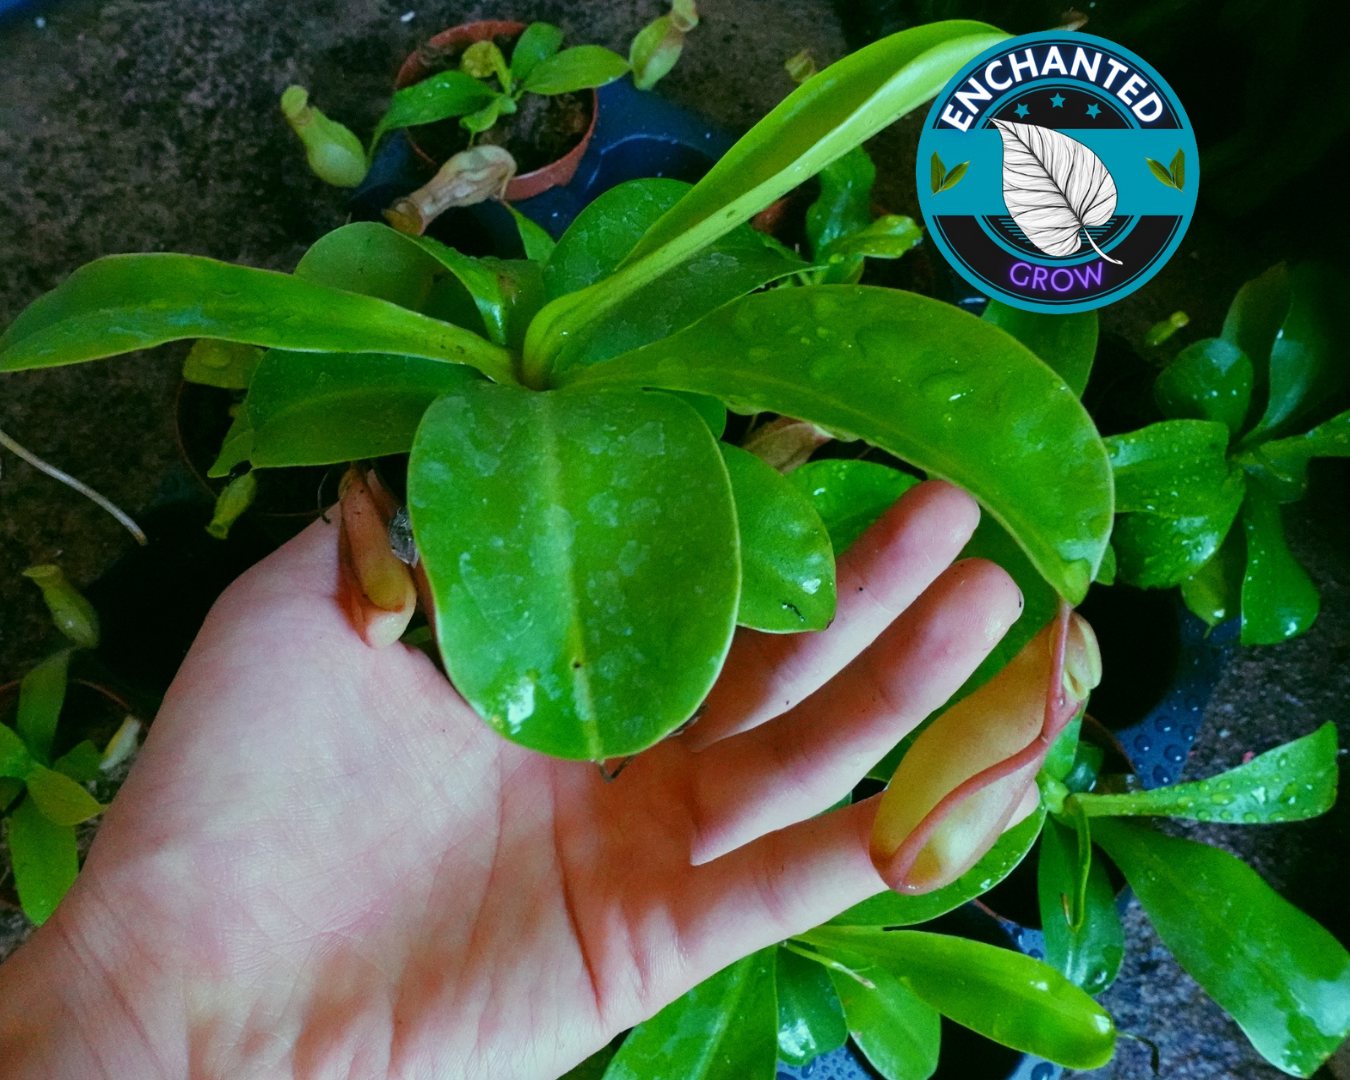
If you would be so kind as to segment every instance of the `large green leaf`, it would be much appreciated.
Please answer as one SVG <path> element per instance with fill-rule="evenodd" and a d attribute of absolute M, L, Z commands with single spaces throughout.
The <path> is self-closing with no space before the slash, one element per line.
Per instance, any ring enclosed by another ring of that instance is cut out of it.
<path fill-rule="evenodd" d="M 482 335 L 485 327 L 472 298 L 447 267 L 414 239 L 382 223 L 354 222 L 325 234 L 308 249 L 295 268 L 295 276 L 318 285 L 371 296 L 465 328 Z"/>
<path fill-rule="evenodd" d="M 1306 631 L 1316 618 L 1320 607 L 1318 590 L 1290 550 L 1284 532 L 1280 508 L 1274 497 L 1258 485 L 1251 484 L 1243 507 L 1243 524 L 1246 540 L 1247 562 L 1241 595 L 1242 625 L 1240 635 L 1243 644 L 1276 644 Z"/>
<path fill-rule="evenodd" d="M 1075 797 L 1088 817 L 1152 815 L 1249 824 L 1300 820 L 1315 817 L 1329 810 L 1336 798 L 1338 774 L 1336 728 L 1330 721 L 1311 734 L 1261 754 L 1250 761 L 1208 779 L 1149 790 L 1119 794 L 1081 794 Z"/>
<path fill-rule="evenodd" d="M 1350 457 L 1350 410 L 1321 424 L 1302 435 L 1263 443 L 1239 455 L 1236 460 L 1281 503 L 1293 502 L 1303 497 L 1307 490 L 1307 464 L 1313 457 Z"/>
<path fill-rule="evenodd" d="M 1164 415 L 1172 419 L 1191 419 L 1223 423 L 1234 436 L 1240 434 L 1250 407 L 1254 378 L 1254 370 L 1250 359 L 1239 347 L 1221 338 L 1207 338 L 1189 345 L 1163 370 L 1155 383 L 1155 398 Z"/>
<path fill-rule="evenodd" d="M 1081 396 L 1087 384 L 1095 356 L 1099 330 L 1096 310 L 1066 314 L 1054 314 L 1024 310 L 990 299 L 982 318 L 1011 334 L 1060 375 L 1077 396 Z"/>
<path fill-rule="evenodd" d="M 394 93 L 391 105 L 376 127 L 369 144 L 372 156 L 383 135 L 389 131 L 412 126 L 432 123 L 446 118 L 463 116 L 481 109 L 494 99 L 496 92 L 488 85 L 459 70 L 444 70 Z"/>
<path fill-rule="evenodd" d="M 597 760 L 638 752 L 690 717 L 716 678 L 731 639 L 739 595 L 740 573 L 735 510 L 725 467 L 709 428 L 689 405 L 666 393 L 583 391 L 540 393 L 478 381 L 443 397 L 428 410 L 417 433 L 409 468 L 409 501 L 414 531 L 435 603 L 434 621 L 446 669 L 459 691 L 504 737 L 557 756 Z"/>
<path fill-rule="evenodd" d="M 826 459 L 805 464 L 787 475 L 787 479 L 808 497 L 828 531 L 836 558 L 841 555 L 908 490 L 920 482 L 919 478 L 878 463 L 851 459 Z"/>
<path fill-rule="evenodd" d="M 1042 575 L 1073 603 L 1081 600 L 1104 553 L 1112 515 L 1110 466 L 1094 425 L 1068 386 L 1008 334 L 948 305 L 913 294 L 862 286 L 820 286 L 807 290 L 777 289 L 730 303 L 679 334 L 598 366 L 563 373 L 562 382 L 579 387 L 656 386 L 713 394 L 741 412 L 773 411 L 856 435 L 970 491 L 1017 539 Z"/>
<path fill-rule="evenodd" d="M 1345 326 L 1345 307 L 1350 295 L 1345 279 L 1328 265 L 1304 262 L 1289 272 L 1290 306 L 1272 346 L 1269 365 L 1269 399 L 1263 416 L 1246 440 L 1250 443 L 1290 433 L 1301 419 L 1316 420 L 1328 416 L 1328 406 L 1344 408 L 1344 393 L 1350 386 L 1350 364 L 1345 361 L 1350 342 Z"/>
<path fill-rule="evenodd" d="M 7 837 L 16 887 L 24 913 L 34 923 L 40 925 L 50 916 L 73 883 L 78 872 L 78 852 L 74 826 L 55 824 L 43 815 L 32 798 L 24 798 L 9 818 Z"/>
<path fill-rule="evenodd" d="M 825 967 L 784 947 L 778 947 L 776 961 L 776 981 L 778 1020 L 778 1057 L 792 1065 L 803 1065 L 820 1055 L 838 1049 L 847 1039 L 848 1031 L 843 1008 Z"/>
<path fill-rule="evenodd" d="M 628 72 L 629 64 L 625 59 L 612 51 L 596 45 L 582 45 L 557 52 L 541 59 L 533 65 L 524 80 L 524 89 L 529 92 L 548 95 L 554 95 L 603 86 Z"/>
<path fill-rule="evenodd" d="M 829 535 L 808 499 L 771 466 L 741 448 L 720 443 L 732 486 L 741 541 L 742 583 L 737 623 L 770 633 L 825 629 L 833 619 L 835 608 L 835 566 Z"/>
<path fill-rule="evenodd" d="M 911 930 L 885 931 L 866 928 L 826 927 L 809 931 L 803 938 L 829 955 L 857 955 L 895 974 L 915 995 L 951 1019 L 1005 1045 L 1040 1056 L 1075 1069 L 1093 1069 L 1105 1064 L 1113 1054 L 1116 1032 L 1110 1016 L 1085 993 L 1053 969 L 1021 953 L 963 938 Z"/>
<path fill-rule="evenodd" d="M 66 693 L 70 652 L 65 649 L 45 659 L 27 673 L 21 683 L 15 726 L 18 733 L 35 760 L 41 764 L 49 764 L 53 744 Z"/>
<path fill-rule="evenodd" d="M 0 339 L 0 370 L 12 371 L 82 362 L 186 338 L 208 337 L 300 351 L 343 352 L 391 352 L 469 364 L 498 379 L 512 379 L 511 357 L 506 351 L 465 330 L 381 300 L 323 287 L 290 275 L 223 263 L 197 256 L 159 253 L 107 256 L 79 268 L 56 289 L 28 305 Z"/>
<path fill-rule="evenodd" d="M 420 418 L 435 399 L 482 378 L 475 369 L 421 358 L 383 354 L 296 353 L 272 349 L 256 370 L 246 401 L 247 417 L 253 431 L 249 458 L 256 467 L 328 464 L 409 452 Z"/>
<path fill-rule="evenodd" d="M 1113 890 L 1101 860 L 1091 860 L 1081 912 L 1076 910 L 1081 870 L 1078 834 L 1053 820 L 1046 823 L 1041 840 L 1037 878 L 1039 908 L 1046 949 L 1046 961 L 1076 985 L 1095 996 L 1108 988 L 1117 976 L 1124 954 L 1124 933 Z M 1078 925 L 1070 921 L 1071 912 Z"/>
<path fill-rule="evenodd" d="M 709 978 L 632 1031 L 605 1073 L 605 1080 L 773 1080 L 776 1072 L 777 1046 L 777 1012 L 774 974 L 776 945 L 747 956 Z"/>
<path fill-rule="evenodd" d="M 969 870 L 955 881 L 937 890 L 922 895 L 906 895 L 887 890 L 857 904 L 830 920 L 830 926 L 895 926 L 916 925 L 938 917 L 987 892 L 1010 874 L 1021 862 L 1033 846 L 1045 819 L 1044 808 L 1038 810 L 1000 836 L 994 846 Z"/>
<path fill-rule="evenodd" d="M 490 337 L 496 344 L 517 347 L 523 340 L 529 322 L 544 301 L 542 270 L 538 264 L 530 260 L 505 260 L 492 257 L 476 258 L 465 255 L 431 237 L 405 237 L 408 242 L 416 244 L 454 274 L 472 297 Z"/>
<path fill-rule="evenodd" d="M 82 785 L 62 773 L 38 764 L 25 779 L 30 800 L 35 803 L 44 816 L 56 824 L 72 826 L 97 815 L 106 808 L 94 799 Z"/>
<path fill-rule="evenodd" d="M 1164 943 L 1206 992 L 1237 1021 L 1259 1052 L 1280 1069 L 1308 1078 L 1350 1033 L 1350 955 L 1327 931 L 1272 890 L 1253 870 L 1224 851 L 1186 839 L 1166 836 L 1135 823 L 1099 818 L 1094 824 L 1093 837 L 1123 872 Z"/>
<path fill-rule="evenodd" d="M 919 999 L 894 972 L 878 964 L 858 963 L 852 955 L 845 955 L 858 966 L 854 969 L 872 985 L 866 987 L 851 975 L 835 970 L 828 972 L 844 1009 L 849 1030 L 873 1067 L 887 1080 L 925 1080 L 936 1071 L 941 1039 L 940 1016 L 936 1009 Z"/>
<path fill-rule="evenodd" d="M 687 195 L 649 230 L 618 274 L 584 291 L 553 301 L 532 327 L 526 348 L 526 370 L 543 376 L 564 343 L 576 332 L 642 286 L 699 251 L 933 95 L 966 62 L 1007 35 L 990 26 L 965 20 L 922 25 L 890 36 L 848 56 L 803 84 L 747 133 Z"/>
<path fill-rule="evenodd" d="M 1253 392 L 1245 426 L 1251 426 L 1264 410 L 1268 399 L 1271 348 L 1290 306 L 1290 293 L 1287 267 L 1281 262 L 1242 286 L 1231 303 L 1222 326 L 1221 338 L 1245 352 L 1253 367 Z"/>
<path fill-rule="evenodd" d="M 1113 471 L 1117 513 L 1144 512 L 1170 517 L 1192 517 L 1226 512 L 1233 500 L 1227 490 L 1231 470 L 1225 455 L 1229 431 L 1222 423 L 1199 420 L 1169 420 L 1105 440 Z"/>
<path fill-rule="evenodd" d="M 38 763 L 33 757 L 21 738 L 7 725 L 0 721 L 0 777 L 21 780 L 29 774 Z"/>

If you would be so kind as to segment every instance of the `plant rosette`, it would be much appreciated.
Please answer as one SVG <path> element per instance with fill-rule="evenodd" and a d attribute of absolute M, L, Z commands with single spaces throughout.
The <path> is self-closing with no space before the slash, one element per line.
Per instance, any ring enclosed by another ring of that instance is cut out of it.
<path fill-rule="evenodd" d="M 771 413 L 882 449 L 918 472 L 963 486 L 986 511 L 966 553 L 995 559 L 1019 582 L 1025 614 L 949 706 L 878 766 L 883 779 L 928 759 L 940 768 L 888 793 L 872 854 L 898 892 L 874 900 L 939 908 L 977 896 L 997 878 L 986 859 L 1015 863 L 1034 840 L 1046 813 L 1036 782 L 1101 674 L 1090 629 L 1071 613 L 1103 566 L 1115 505 L 1107 450 L 1079 399 L 1097 342 L 1095 315 L 1047 316 L 994 306 L 982 319 L 918 294 L 816 278 L 840 263 L 809 261 L 753 232 L 751 217 L 930 97 L 964 64 L 1006 35 L 980 23 L 957 21 L 915 27 L 854 53 L 795 90 L 693 186 L 670 180 L 632 181 L 594 200 L 557 242 L 518 216 L 526 259 L 474 259 L 429 238 L 358 222 L 321 237 L 288 275 L 173 254 L 111 256 L 89 264 L 23 312 L 0 340 L 0 370 L 15 371 L 91 360 L 190 337 L 264 348 L 213 473 L 364 461 L 408 454 L 406 522 L 400 522 L 366 469 L 349 470 L 341 492 L 341 562 L 349 613 L 372 647 L 396 642 L 416 609 L 415 565 L 439 656 L 454 687 L 502 737 L 553 756 L 603 763 L 641 752 L 692 719 L 718 675 L 737 626 L 782 633 L 824 629 L 834 613 L 834 558 L 917 478 L 869 461 L 816 461 L 786 475 L 722 437 L 727 413 Z M 1109 1016 L 1062 972 L 1008 950 L 926 932 L 882 930 L 904 920 L 856 915 L 735 963 L 634 1031 L 613 1064 L 614 1076 L 772 1077 L 779 1046 L 781 955 L 808 963 L 799 980 L 832 990 L 840 1004 L 818 1046 L 849 1032 L 886 1076 L 928 1076 L 935 1064 L 940 1014 L 1026 1052 L 1081 1069 L 1108 1061 L 1116 1038 Z M 1328 996 L 1340 994 L 1339 972 L 1322 973 Z M 932 752 L 950 734 L 960 751 Z"/>
<path fill-rule="evenodd" d="M 556 146 L 525 156 L 517 145 L 505 143 L 519 162 L 529 163 L 532 157 L 545 156 L 544 164 L 522 166 L 526 170 L 514 176 L 505 187 L 505 198 L 510 202 L 530 198 L 554 187 L 566 185 L 572 179 L 594 132 L 599 107 L 594 84 L 558 96 L 540 97 L 547 105 L 540 122 L 556 126 L 550 135 L 555 143 L 569 142 L 571 147 L 560 152 Z M 440 72 L 452 70 L 469 46 L 479 42 L 492 42 L 508 56 L 527 28 L 525 24 L 508 21 L 481 21 L 457 26 L 437 34 L 404 61 L 394 82 L 396 92 L 416 87 Z M 452 119 L 434 122 L 436 126 L 418 125 L 408 129 L 408 139 L 416 155 L 435 169 L 456 152 L 467 148 L 469 131 Z M 505 128 L 512 117 L 508 115 L 496 119 Z M 620 75 L 625 69 L 614 66 Z"/>

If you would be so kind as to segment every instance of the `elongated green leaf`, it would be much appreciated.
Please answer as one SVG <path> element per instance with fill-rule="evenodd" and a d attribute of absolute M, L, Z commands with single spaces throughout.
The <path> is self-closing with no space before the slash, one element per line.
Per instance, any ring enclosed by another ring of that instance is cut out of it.
<path fill-rule="evenodd" d="M 1312 625 L 1320 608 L 1320 597 L 1316 587 L 1290 551 L 1285 537 L 1279 505 L 1266 491 L 1254 484 L 1249 486 L 1243 509 L 1243 524 L 1246 538 L 1247 564 L 1242 587 L 1242 615 L 1241 640 L 1243 644 L 1275 644 L 1304 632 Z"/>
<path fill-rule="evenodd" d="M 903 926 L 919 924 L 938 917 L 987 892 L 1010 874 L 1020 863 L 1033 846 L 1045 819 L 1044 808 L 1039 809 L 1001 836 L 992 848 L 968 871 L 952 883 L 932 892 L 920 895 L 903 895 L 888 890 L 855 905 L 829 921 L 830 926 Z"/>
<path fill-rule="evenodd" d="M 1230 470 L 1225 454 L 1229 432 L 1223 424 L 1199 420 L 1167 420 L 1124 435 L 1110 437 L 1105 440 L 1113 471 L 1117 513 L 1146 512 L 1168 517 L 1192 517 L 1226 513 L 1233 499 L 1229 489 Z"/>
<path fill-rule="evenodd" d="M 1181 582 L 1181 594 L 1188 608 L 1211 628 L 1239 613 L 1241 600 L 1241 590 L 1246 560 L 1245 537 L 1243 529 L 1230 529 L 1218 551 L 1191 576 Z"/>
<path fill-rule="evenodd" d="M 517 80 L 526 80 L 540 62 L 556 54 L 560 48 L 564 37 L 564 32 L 560 27 L 544 22 L 535 22 L 528 25 L 517 40 L 511 55 L 511 75 Z"/>
<path fill-rule="evenodd" d="M 321 287 L 294 276 L 228 264 L 196 256 L 157 253 L 103 257 L 75 271 L 63 284 L 27 307 L 0 339 L 0 370 L 12 371 L 82 362 L 187 338 L 208 337 L 300 351 L 347 352 L 385 351 L 469 364 L 498 379 L 511 379 L 511 355 L 466 330 L 376 299 Z"/>
<path fill-rule="evenodd" d="M 556 246 L 555 241 L 545 229 L 507 203 L 502 203 L 510 212 L 515 220 L 525 253 L 527 259 L 545 265 L 549 260 Z"/>
<path fill-rule="evenodd" d="M 468 291 L 478 309 L 491 340 L 500 346 L 506 344 L 508 308 L 506 283 L 498 269 L 487 260 L 466 256 L 430 236 L 407 237 L 407 241 L 418 246 L 452 273 Z"/>
<path fill-rule="evenodd" d="M 1076 798 L 1088 817 L 1154 815 L 1249 824 L 1301 820 L 1317 816 L 1327 811 L 1335 801 L 1338 777 L 1336 728 L 1330 721 L 1311 734 L 1264 753 L 1246 763 L 1205 780 L 1125 794 L 1080 795 Z"/>
<path fill-rule="evenodd" d="M 246 389 L 258 362 L 264 351 L 256 346 L 200 338 L 193 346 L 184 362 L 183 377 L 186 381 L 227 389 Z"/>
<path fill-rule="evenodd" d="M 818 260 L 824 260 L 827 248 L 835 241 L 866 229 L 872 222 L 871 193 L 876 173 L 875 165 L 862 146 L 856 146 L 819 171 L 820 194 L 807 210 L 805 222 L 806 236 L 812 252 Z"/>
<path fill-rule="evenodd" d="M 1150 170 L 1155 177 L 1168 187 L 1179 188 L 1168 168 L 1160 162 L 1154 159 L 1145 157 L 1146 162 Z"/>
<path fill-rule="evenodd" d="M 309 248 L 296 267 L 295 276 L 312 283 L 383 300 L 481 334 L 485 332 L 483 321 L 472 298 L 454 274 L 414 239 L 382 223 L 353 222 L 324 235 Z"/>
<path fill-rule="evenodd" d="M 29 774 L 37 763 L 21 738 L 6 724 L 0 722 L 0 777 L 21 780 Z"/>
<path fill-rule="evenodd" d="M 538 94 L 555 95 L 603 86 L 627 73 L 630 69 L 627 60 L 610 50 L 594 45 L 583 45 L 567 49 L 542 59 L 534 65 L 524 82 L 524 90 Z"/>
<path fill-rule="evenodd" d="M 1273 343 L 1290 306 L 1290 294 L 1287 267 L 1281 262 L 1242 286 L 1230 304 L 1221 332 L 1222 339 L 1236 346 L 1246 354 L 1253 366 L 1253 394 L 1245 426 L 1253 424 L 1265 410 L 1269 393 L 1270 356 Z"/>
<path fill-rule="evenodd" d="M 1070 387 L 1076 395 L 1081 396 L 1089 378 L 1096 352 L 1098 336 L 1098 317 L 1095 311 L 1066 314 L 1053 314 L 1023 310 L 990 299 L 982 318 L 1012 335 L 1055 371 Z"/>
<path fill-rule="evenodd" d="M 771 466 L 741 448 L 719 443 L 730 476 L 741 540 L 742 581 L 737 623 L 767 632 L 789 632 L 825 629 L 833 619 L 835 608 L 835 564 L 828 533 L 808 499 Z"/>
<path fill-rule="evenodd" d="M 776 1072 L 777 1042 L 777 1012 L 774 977 L 776 946 L 754 953 L 720 971 L 634 1029 L 618 1052 L 605 1075 L 605 1080 L 772 1080 Z"/>
<path fill-rule="evenodd" d="M 101 765 L 103 758 L 102 753 L 91 740 L 83 740 L 52 764 L 52 769 L 80 783 L 86 783 L 99 779 L 102 775 Z"/>
<path fill-rule="evenodd" d="M 7 836 L 16 887 L 24 913 L 34 924 L 41 925 L 50 916 L 73 883 L 78 872 L 78 853 L 74 827 L 53 824 L 40 812 L 32 798 L 25 798 L 9 818 Z"/>
<path fill-rule="evenodd" d="M 877 964 L 860 964 L 860 972 L 873 986 L 867 987 L 849 975 L 835 970 L 828 971 L 844 1010 L 849 1030 L 873 1067 L 887 1080 L 925 1080 L 936 1071 L 941 1039 L 940 1017 L 938 1011 L 922 1001 L 891 971 Z"/>
<path fill-rule="evenodd" d="M 663 737 L 692 714 L 714 681 L 730 643 L 741 588 L 735 510 L 725 467 L 708 428 L 693 409 L 669 394 L 589 391 L 541 394 L 479 381 L 441 398 L 429 409 L 418 431 L 409 468 L 409 502 L 414 531 L 434 599 L 437 636 L 448 672 L 459 691 L 504 737 L 557 756 L 597 760 L 634 753 Z"/>
<path fill-rule="evenodd" d="M 778 1057 L 792 1065 L 803 1065 L 822 1054 L 831 1052 L 843 1045 L 849 1035 L 843 1008 L 824 965 L 779 946 L 776 956 L 776 982 L 778 1017 Z"/>
<path fill-rule="evenodd" d="M 1324 420 L 1328 414 L 1327 406 L 1339 407 L 1350 382 L 1350 366 L 1345 360 L 1350 337 L 1345 328 L 1344 312 L 1350 291 L 1344 278 L 1327 264 L 1303 263 L 1289 272 L 1290 306 L 1270 351 L 1269 399 L 1263 417 L 1247 438 L 1248 443 L 1288 434 L 1300 420 Z"/>
<path fill-rule="evenodd" d="M 1297 1076 L 1310 1077 L 1350 1033 L 1350 954 L 1324 929 L 1273 891 L 1252 869 L 1225 852 L 1187 839 L 1165 836 L 1135 823 L 1100 818 L 1094 822 L 1093 837 L 1123 872 L 1164 943 L 1206 992 L 1235 1019 L 1259 1052 L 1278 1067 Z"/>
<path fill-rule="evenodd" d="M 30 800 L 34 802 L 43 815 L 56 824 L 72 826 L 99 814 L 106 808 L 92 797 L 84 787 L 63 773 L 38 765 L 25 779 Z"/>
<path fill-rule="evenodd" d="M 66 693 L 70 651 L 61 651 L 45 659 L 28 672 L 22 680 L 16 718 L 16 730 L 36 761 L 44 765 L 50 763 L 50 755 Z"/>
<path fill-rule="evenodd" d="M 923 230 L 910 217 L 895 215 L 883 215 L 863 229 L 835 240 L 825 248 L 825 260 L 828 264 L 823 284 L 855 282 L 861 275 L 865 257 L 889 259 L 900 258 L 922 240 Z"/>
<path fill-rule="evenodd" d="M 1239 455 L 1236 460 L 1281 503 L 1293 502 L 1303 497 L 1307 490 L 1307 464 L 1313 457 L 1350 457 L 1350 410 L 1321 424 L 1302 435 L 1263 443 Z"/>
<path fill-rule="evenodd" d="M 949 306 L 913 294 L 860 286 L 822 286 L 803 291 L 776 290 L 747 297 L 721 308 L 680 334 L 600 365 L 564 373 L 562 382 L 579 387 L 656 386 L 714 394 L 739 411 L 774 411 L 858 436 L 970 491 L 1010 531 L 1048 582 L 1073 602 L 1084 596 L 1106 545 L 1113 505 L 1106 452 L 1088 415 L 1061 379 L 1007 334 Z"/>
<path fill-rule="evenodd" d="M 651 280 L 703 248 L 937 92 L 964 63 L 1006 35 L 981 23 L 955 21 L 930 24 L 894 34 L 850 55 L 803 84 L 740 140 L 678 204 L 663 216 L 628 257 L 621 272 L 586 291 L 555 300 L 538 318 L 526 343 L 525 369 L 544 376 L 560 348 L 575 332 Z"/>
<path fill-rule="evenodd" d="M 910 930 L 891 931 L 824 926 L 808 932 L 803 938 L 823 951 L 858 955 L 894 973 L 915 995 L 951 1019 L 998 1042 L 1076 1069 L 1091 1069 L 1105 1064 L 1112 1057 L 1116 1033 L 1110 1016 L 1085 993 L 1053 969 L 1021 953 L 962 938 Z"/>
<path fill-rule="evenodd" d="M 1220 338 L 1208 338 L 1194 343 L 1183 349 L 1159 376 L 1155 384 L 1155 397 L 1164 415 L 1172 419 L 1193 419 L 1223 423 L 1234 436 L 1240 433 L 1250 407 L 1254 376 L 1252 362 L 1240 348 Z"/>
<path fill-rule="evenodd" d="M 1100 859 L 1094 859 L 1089 870 L 1082 912 L 1072 911 L 1079 925 L 1072 925 L 1068 914 L 1073 908 L 1081 870 L 1078 839 L 1075 831 L 1053 821 L 1048 821 L 1042 834 L 1037 880 L 1039 906 L 1046 947 L 1046 961 L 1073 983 L 1094 996 L 1106 990 L 1117 976 L 1124 954 L 1124 934 L 1111 883 Z"/>
<path fill-rule="evenodd" d="M 481 379 L 479 373 L 469 367 L 418 358 L 383 354 L 295 353 L 272 349 L 260 364 L 245 403 L 252 432 L 249 458 L 256 467 L 328 464 L 409 452 L 422 415 L 435 399 Z"/>
<path fill-rule="evenodd" d="M 491 128 L 503 113 L 510 114 L 517 110 L 513 98 L 508 95 L 499 93 L 487 104 L 481 108 L 462 117 L 459 124 L 473 134 L 476 135 Z"/>
<path fill-rule="evenodd" d="M 1227 489 L 1231 501 L 1228 506 L 1208 515 L 1194 517 L 1174 517 L 1145 513 L 1124 514 L 1117 518 L 1112 542 L 1117 554 L 1117 580 L 1123 583 L 1148 588 L 1164 588 L 1179 585 L 1194 575 L 1215 555 L 1228 535 L 1242 503 L 1244 491 L 1241 475 L 1233 473 Z"/>
<path fill-rule="evenodd" d="M 808 497 L 828 531 L 836 559 L 909 489 L 920 482 L 919 478 L 878 463 L 847 459 L 827 459 L 805 464 L 787 475 L 787 480 Z"/>
<path fill-rule="evenodd" d="M 477 111 L 494 99 L 494 91 L 490 86 L 459 70 L 445 70 L 396 92 L 388 110 L 378 123 L 369 145 L 372 157 L 383 135 L 392 130 L 435 122 L 447 118 L 461 116 Z"/>
<path fill-rule="evenodd" d="M 946 174 L 941 185 L 936 193 L 940 193 L 951 189 L 963 178 L 967 171 L 969 166 L 969 161 L 965 161 L 957 164 Z"/>

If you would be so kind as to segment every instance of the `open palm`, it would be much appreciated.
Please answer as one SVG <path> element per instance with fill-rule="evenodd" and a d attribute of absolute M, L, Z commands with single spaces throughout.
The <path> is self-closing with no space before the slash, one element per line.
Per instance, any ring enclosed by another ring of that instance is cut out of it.
<path fill-rule="evenodd" d="M 0 1061 L 25 1062 L 35 1075 L 552 1078 L 734 959 L 813 925 L 883 888 L 866 854 L 874 806 L 870 801 L 816 816 L 847 793 L 885 751 L 958 687 L 1020 612 L 1019 591 L 997 566 L 973 560 L 949 566 L 979 517 L 970 497 L 943 483 L 917 486 L 840 560 L 838 619 L 827 632 L 787 637 L 740 633 L 704 715 L 688 731 L 641 754 L 608 783 L 594 764 L 553 760 L 507 742 L 479 720 L 422 653 L 404 646 L 370 650 L 347 624 L 335 599 L 337 528 L 319 522 L 233 585 L 213 611 L 167 697 L 133 773 L 112 808 L 77 885 L 51 921 L 0 973 Z M 75 966 L 84 976 L 55 1028 L 39 986 L 53 961 Z"/>

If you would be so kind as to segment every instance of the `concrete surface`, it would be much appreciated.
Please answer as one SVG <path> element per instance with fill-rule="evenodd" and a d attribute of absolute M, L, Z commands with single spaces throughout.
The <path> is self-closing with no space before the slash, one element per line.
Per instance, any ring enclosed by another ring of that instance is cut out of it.
<path fill-rule="evenodd" d="M 481 17 L 545 19 L 564 25 L 572 41 L 600 43 L 625 53 L 631 34 L 662 10 L 659 0 L 515 0 L 476 4 L 296 0 L 284 5 L 253 0 L 65 0 L 35 5 L 0 25 L 0 325 L 91 258 L 115 252 L 175 250 L 289 271 L 310 242 L 344 220 L 343 195 L 312 178 L 275 105 L 281 90 L 293 80 L 307 85 L 319 107 L 363 134 L 372 129 L 400 60 L 421 40 L 443 27 Z M 1316 470 L 1316 498 L 1288 514 L 1294 545 L 1324 592 L 1323 615 L 1308 636 L 1276 648 L 1241 651 L 1211 703 L 1190 773 L 1203 776 L 1331 719 L 1350 737 L 1350 559 L 1346 544 L 1350 473 L 1335 466 Z M 184 346 L 173 346 L 78 368 L 3 376 L 0 426 L 42 456 L 82 477 L 134 514 L 186 480 L 174 445 L 170 408 Z M 703 21 L 661 93 L 733 131 L 742 131 L 790 91 L 781 61 L 808 46 L 823 65 L 843 55 L 844 41 L 829 0 L 702 0 Z M 131 539 L 104 513 L 6 453 L 0 455 L 0 681 L 17 676 L 54 643 L 37 592 L 18 572 L 35 561 L 59 560 L 77 584 L 91 583 L 131 547 Z M 1181 972 L 1134 909 L 1126 971 L 1105 999 L 1123 1029 L 1159 1043 L 1164 1077 L 1256 1079 L 1281 1075 L 1259 1060 L 1236 1028 Z M 1182 341 L 1215 333 L 1235 286 L 1286 253 L 1202 212 L 1173 262 L 1134 298 L 1103 313 L 1103 327 L 1136 342 L 1151 323 L 1182 307 L 1193 317 Z M 1198 827 L 1191 831 L 1246 856 L 1283 892 L 1347 940 L 1350 927 L 1339 892 L 1349 815 L 1340 808 L 1318 822 L 1244 830 Z M 915 213 L 913 158 L 918 122 L 913 116 L 879 136 L 871 148 L 879 166 L 878 200 L 892 211 Z M 1146 1050 L 1124 1041 L 1114 1064 L 1091 1075 L 1121 1079 L 1150 1076 Z M 0 957 L 24 935 L 22 919 L 0 913 Z"/>

